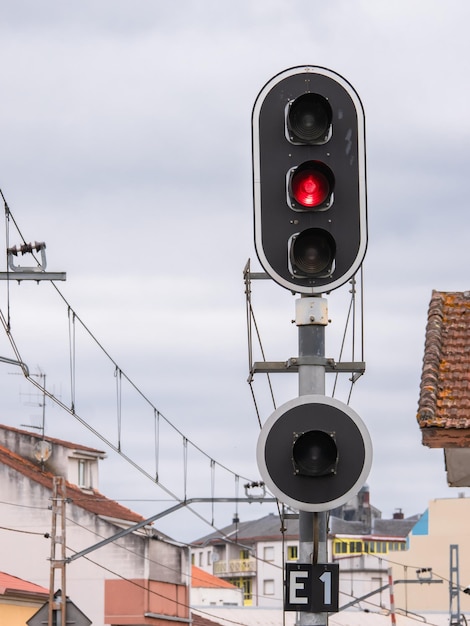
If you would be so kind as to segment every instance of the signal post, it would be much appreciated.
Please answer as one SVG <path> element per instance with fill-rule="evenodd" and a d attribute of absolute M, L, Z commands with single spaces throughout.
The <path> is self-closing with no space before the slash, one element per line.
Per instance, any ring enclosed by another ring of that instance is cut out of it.
<path fill-rule="evenodd" d="M 351 499 L 365 482 L 372 463 L 372 448 L 369 434 L 360 417 L 348 406 L 325 395 L 325 378 L 330 361 L 325 358 L 325 328 L 328 323 L 327 301 L 321 295 L 345 284 L 361 266 L 366 251 L 367 235 L 364 114 L 358 94 L 343 77 L 325 68 L 306 66 L 291 68 L 273 77 L 262 89 L 255 102 L 252 115 L 254 220 L 256 253 L 266 273 L 280 285 L 301 296 L 296 302 L 296 323 L 299 329 L 298 354 L 299 396 L 280 407 L 267 419 L 260 433 L 257 448 L 258 467 L 267 486 L 278 499 L 299 511 L 299 562 L 287 566 L 284 609 L 299 611 L 299 625 L 327 625 L 327 614 L 338 610 L 338 565 L 327 561 L 327 512 Z"/>

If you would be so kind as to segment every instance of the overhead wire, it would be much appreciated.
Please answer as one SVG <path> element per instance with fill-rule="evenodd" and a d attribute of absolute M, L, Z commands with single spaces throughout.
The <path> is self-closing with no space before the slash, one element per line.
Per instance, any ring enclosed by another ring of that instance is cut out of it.
<path fill-rule="evenodd" d="M 87 525 L 83 525 L 76 520 L 67 516 L 68 522 L 85 530 L 93 535 L 102 539 L 106 537 L 93 530 Z M 369 599 L 362 600 L 353 594 L 341 590 L 341 594 L 379 609 L 383 609 L 383 606 L 373 602 Z M 26 534 L 44 536 L 43 532 L 30 531 L 0 526 L 0 530 L 15 532 L 20 532 Z M 262 558 L 257 555 L 253 554 L 252 558 L 265 564 L 280 569 L 284 567 Z M 146 555 L 143 557 L 150 562 L 154 563 L 171 571 L 177 571 L 166 564 L 155 560 Z M 0 503 L 3 504 L 25 508 L 32 508 L 48 510 L 48 507 L 35 507 L 2 501 Z M 221 531 L 221 538 L 225 537 L 227 541 L 242 548 L 246 547 L 242 542 L 235 541 Z M 381 561 L 387 560 L 387 564 L 403 565 L 402 563 L 394 562 L 388 558 L 385 559 L 377 554 L 371 553 L 370 556 L 374 556 Z M 140 554 L 116 541 L 115 545 L 128 552 L 134 554 Z M 396 610 L 405 613 L 408 618 L 420 621 L 411 614 L 405 609 L 398 609 Z M 449 582 L 448 578 L 433 571 L 434 575 L 444 581 Z M 99 567 L 102 567 L 99 563 L 87 557 L 83 557 Z M 420 569 L 420 567 L 411 565 L 406 566 L 414 569 Z M 193 547 L 193 544 L 182 543 L 188 547 Z M 71 552 L 76 553 L 70 546 L 66 546 Z M 460 590 L 463 591 L 465 587 L 460 584 Z M 115 572 L 114 573 L 124 579 L 126 578 Z M 432 622 L 426 621 L 432 626 Z"/>
<path fill-rule="evenodd" d="M 131 386 L 153 409 L 155 417 L 155 442 L 159 440 L 157 427 L 160 417 L 182 437 L 184 449 L 185 480 L 184 495 L 186 501 L 187 448 L 188 442 L 197 450 L 209 459 L 211 464 L 211 494 L 213 498 L 215 481 L 214 470 L 216 465 L 234 475 L 235 479 L 239 481 L 240 476 L 224 465 L 216 461 L 191 441 L 162 414 L 121 369 L 94 335 L 77 315 L 65 298 L 55 283 L 51 281 L 52 286 L 67 306 L 67 310 L 69 317 L 70 369 L 71 383 L 71 407 L 67 406 L 28 375 L 24 376 L 54 402 L 68 412 L 113 450 L 119 454 L 128 462 L 162 488 L 173 499 L 179 500 L 178 496 L 164 486 L 158 479 L 158 463 L 156 463 L 155 478 L 146 472 L 143 468 L 121 451 L 121 386 L 123 377 Z M 115 366 L 118 423 L 118 442 L 116 446 L 78 415 L 75 410 L 75 360 L 76 344 L 75 325 L 77 321 L 105 355 Z M 263 344 L 259 328 L 251 301 L 251 281 L 245 277 L 247 290 L 247 324 L 250 376 L 249 383 L 260 427 L 261 421 L 252 382 L 253 351 L 252 336 L 254 328 L 263 359 L 266 360 Z M 7 319 L 0 309 L 0 318 L 18 360 L 22 364 L 22 359 L 11 332 L 10 321 L 10 299 L 8 295 L 8 310 Z M 340 359 L 343 353 L 347 327 L 351 317 L 353 321 L 353 355 L 354 351 L 355 305 L 355 281 L 352 282 L 351 299 L 340 354 Z M 10 211 L 3 194 L 0 190 L 4 202 L 7 223 L 11 219 L 25 243 L 26 242 Z M 212 510 L 212 522 L 208 521 L 197 512 L 188 507 L 194 514 L 214 528 L 214 513 Z M 361 269 L 361 319 L 363 325 L 363 311 L 362 266 Z M 270 394 L 275 409 L 274 392 L 270 378 L 268 373 Z M 363 327 L 361 333 L 362 355 L 363 353 Z M 278 512 L 281 519 L 281 513 L 278 502 Z M 351 391 L 356 381 L 352 380 Z M 158 455 L 158 449 L 156 445 L 156 459 Z M 7 245 L 9 242 L 7 233 Z"/>
<path fill-rule="evenodd" d="M 261 419 L 257 403 L 253 386 L 253 328 L 254 328 L 263 361 L 266 362 L 266 358 L 257 321 L 253 309 L 251 296 L 252 292 L 251 285 L 251 276 L 250 272 L 251 264 L 249 260 L 245 267 L 244 272 L 245 291 L 246 303 L 247 340 L 248 354 L 248 364 L 249 374 L 248 381 L 258 421 L 259 427 L 262 427 Z M 276 409 L 276 402 L 274 397 L 274 393 L 270 375 L 267 372 L 266 377 L 268 384 L 271 399 L 274 409 Z"/>
<path fill-rule="evenodd" d="M 245 288 L 247 312 L 247 331 L 250 374 L 248 380 L 255 410 L 259 425 L 262 426 L 259 410 L 253 383 L 253 356 L 252 325 L 254 326 L 262 359 L 266 361 L 261 333 L 255 315 L 252 300 L 252 293 L 250 277 L 250 265 L 248 262 L 245 271 Z M 355 275 L 349 282 L 350 286 L 350 298 L 339 350 L 338 361 L 342 360 L 344 353 L 349 329 L 351 336 L 351 360 L 355 361 L 357 316 L 356 307 L 357 279 Z M 361 361 L 364 361 L 364 318 L 363 271 L 362 265 L 359 272 L 360 278 L 360 339 Z M 347 400 L 349 404 L 354 386 L 362 373 L 353 373 L 350 379 L 351 383 Z M 266 374 L 274 408 L 276 408 L 274 397 L 274 392 L 269 373 Z M 331 397 L 335 396 L 339 373 L 336 371 Z"/>
<path fill-rule="evenodd" d="M 241 477 L 249 483 L 254 481 L 249 478 L 242 476 L 214 458 L 182 433 L 151 401 L 125 373 L 119 366 L 102 344 L 73 309 L 54 281 L 49 281 L 53 288 L 62 300 L 66 306 L 69 323 L 69 351 L 71 398 L 70 407 L 66 404 L 29 375 L 26 366 L 22 368 L 26 379 L 52 401 L 71 415 L 94 435 L 136 469 L 159 486 L 171 497 L 181 503 L 181 499 L 161 482 L 158 468 L 160 440 L 159 426 L 161 419 L 180 437 L 184 448 L 185 465 L 187 461 L 187 451 L 188 443 L 195 450 L 209 461 L 211 473 L 211 484 L 214 484 L 216 467 L 230 474 L 237 480 Z M 76 412 L 76 386 L 75 382 L 76 368 L 76 327 L 78 323 L 81 327 L 114 367 L 116 382 L 117 441 L 116 445 L 107 437 Z M 121 439 L 122 429 L 122 383 L 124 379 L 153 411 L 155 421 L 154 428 L 155 460 L 155 476 L 151 475 L 137 462 L 123 452 Z M 18 348 L 11 330 L 10 319 L 10 303 L 8 297 L 8 316 L 6 317 L 0 308 L 0 320 L 19 363 L 24 365 Z M 3 194 L 0 189 L 1 195 L 4 201 L 6 218 L 13 223 L 22 241 L 27 242 L 14 218 Z M 187 497 L 186 488 L 187 468 L 185 466 L 184 477 L 184 493 L 183 502 Z M 189 509 L 199 517 L 201 516 L 188 505 Z M 214 526 L 209 521 L 201 517 L 207 524 Z"/>

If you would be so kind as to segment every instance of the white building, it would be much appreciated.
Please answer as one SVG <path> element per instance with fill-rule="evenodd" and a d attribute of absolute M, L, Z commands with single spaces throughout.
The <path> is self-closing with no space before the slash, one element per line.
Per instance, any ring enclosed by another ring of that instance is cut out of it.
<path fill-rule="evenodd" d="M 161 626 L 175 626 L 175 622 L 189 622 L 190 552 L 159 533 L 150 526 L 130 533 L 117 540 L 111 539 L 119 532 L 145 520 L 140 515 L 107 498 L 98 492 L 98 462 L 106 456 L 102 451 L 0 425 L 0 540 L 1 570 L 48 588 L 50 583 L 52 547 L 60 547 L 54 558 L 61 560 L 61 549 L 66 545 L 66 559 L 107 539 L 111 541 L 101 547 L 65 565 L 66 595 L 95 625 L 131 626 L 151 624 Z M 65 479 L 65 498 L 59 497 L 51 511 L 51 499 L 57 476 Z M 50 536 L 54 514 L 59 521 L 55 538 Z M 60 528 L 63 520 L 65 533 Z"/>
<path fill-rule="evenodd" d="M 294 516 L 281 521 L 278 515 L 271 514 L 260 519 L 241 523 L 235 519 L 231 525 L 192 543 L 192 560 L 197 566 L 243 589 L 245 606 L 283 609 L 284 563 L 297 561 L 299 540 L 298 521 Z M 405 550 L 407 536 L 419 517 L 406 520 L 400 512 L 391 520 L 381 520 L 378 510 L 365 506 L 370 510 L 362 521 L 344 520 L 330 515 L 330 527 L 328 543 L 329 562 L 340 562 L 340 607 L 387 584 L 388 574 L 388 554 Z M 381 605 L 389 606 L 388 594 L 383 594 L 374 599 Z M 364 506 L 356 508 L 356 516 L 363 518 Z M 348 517 L 353 518 L 352 509 L 350 505 L 346 509 Z"/>
<path fill-rule="evenodd" d="M 199 568 L 194 565 L 192 567 L 191 592 L 191 608 L 198 607 L 214 607 L 218 606 L 227 607 L 239 607 L 243 606 L 243 593 L 242 589 Z"/>

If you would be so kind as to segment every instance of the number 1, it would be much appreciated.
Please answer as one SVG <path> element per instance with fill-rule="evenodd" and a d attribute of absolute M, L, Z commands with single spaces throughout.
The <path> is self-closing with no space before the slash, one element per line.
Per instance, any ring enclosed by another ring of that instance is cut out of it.
<path fill-rule="evenodd" d="M 331 599 L 332 591 L 332 585 L 331 578 L 332 580 L 332 575 L 330 571 L 325 571 L 319 578 L 324 585 L 324 605 L 331 605 L 332 603 Z"/>

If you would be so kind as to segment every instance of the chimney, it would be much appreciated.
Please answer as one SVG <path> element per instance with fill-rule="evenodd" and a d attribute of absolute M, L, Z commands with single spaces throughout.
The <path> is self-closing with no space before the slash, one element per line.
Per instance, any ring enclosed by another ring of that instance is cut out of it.
<path fill-rule="evenodd" d="M 393 515 L 393 519 L 400 520 L 400 519 L 404 519 L 404 513 L 403 515 L 402 509 L 398 508 L 400 509 L 396 509 Z"/>

